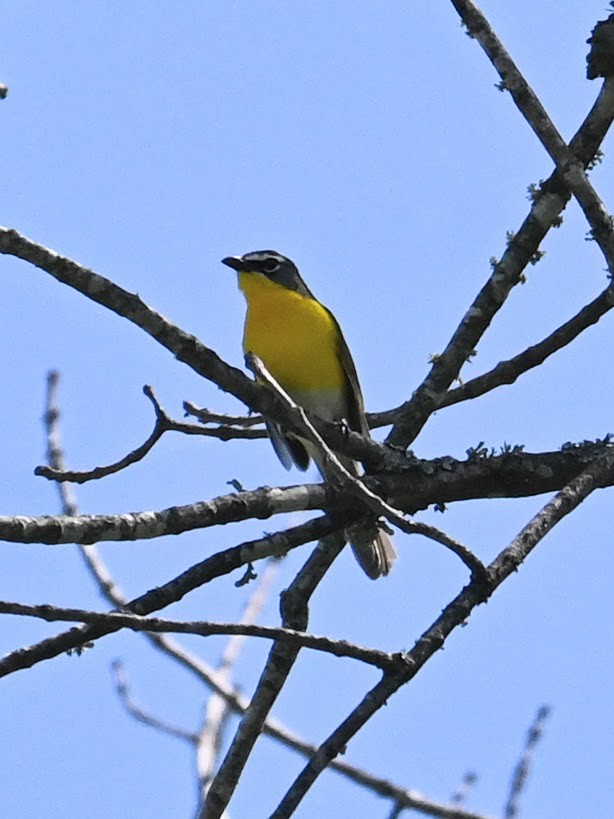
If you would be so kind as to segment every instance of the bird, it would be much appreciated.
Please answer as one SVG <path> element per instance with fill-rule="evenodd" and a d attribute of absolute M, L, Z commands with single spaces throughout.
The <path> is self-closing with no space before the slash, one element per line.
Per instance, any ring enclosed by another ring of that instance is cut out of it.
<path fill-rule="evenodd" d="M 222 263 L 237 272 L 239 288 L 245 297 L 247 306 L 243 338 L 243 351 L 258 356 L 272 376 L 297 404 L 327 421 L 345 422 L 349 428 L 366 437 L 370 435 L 365 413 L 363 397 L 353 359 L 334 314 L 316 298 L 306 285 L 293 261 L 276 251 L 263 250 L 222 259 Z M 389 573 L 396 556 L 392 540 L 373 518 L 369 524 L 367 519 L 348 533 L 356 560 L 369 578 L 374 579 Z M 317 454 L 304 439 L 282 430 L 276 422 L 265 419 L 273 448 L 284 467 L 289 470 L 293 465 L 304 472 L 312 459 L 326 480 L 325 470 Z M 338 456 L 342 463 L 351 474 L 358 478 L 362 469 L 356 461 L 346 456 Z"/>

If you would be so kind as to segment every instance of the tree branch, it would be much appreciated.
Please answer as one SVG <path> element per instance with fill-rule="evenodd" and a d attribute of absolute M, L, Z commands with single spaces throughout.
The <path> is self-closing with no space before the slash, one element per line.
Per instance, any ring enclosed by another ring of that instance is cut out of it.
<path fill-rule="evenodd" d="M 118 472 L 142 460 L 152 449 L 165 433 L 171 431 L 189 435 L 203 436 L 226 440 L 237 438 L 262 438 L 267 436 L 264 431 L 244 429 L 234 429 L 230 427 L 218 427 L 214 429 L 207 429 L 200 425 L 180 422 L 173 420 L 161 406 L 151 386 L 145 385 L 143 389 L 144 394 L 150 399 L 155 411 L 155 423 L 152 432 L 142 444 L 116 462 L 112 464 L 85 471 L 62 470 L 49 466 L 38 466 L 35 470 L 35 475 L 59 482 L 70 482 L 80 484 L 93 480 L 97 480 Z"/>
<path fill-rule="evenodd" d="M 128 713 L 136 720 L 150 727 L 154 728 L 167 734 L 186 741 L 193 745 L 198 743 L 198 733 L 187 731 L 180 727 L 160 719 L 145 711 L 132 697 L 123 665 L 119 660 L 115 660 L 112 665 L 113 678 L 118 696 Z"/>
<path fill-rule="evenodd" d="M 320 508 L 325 505 L 326 492 L 321 484 L 307 484 L 299 486 L 278 489 L 266 487 L 255 491 L 234 493 L 198 503 L 170 508 L 157 512 L 150 511 L 115 515 L 44 516 L 38 517 L 14 516 L 0 516 L 0 540 L 24 543 L 45 543 L 51 545 L 71 543 L 90 543 L 106 541 L 133 541 L 180 534 L 184 532 L 252 518 L 265 519 L 279 513 Z"/>
<path fill-rule="evenodd" d="M 614 238 L 612 219 L 587 177 L 582 163 L 560 134 L 535 93 L 522 74 L 482 13 L 471 0 L 451 0 L 472 37 L 476 38 L 502 79 L 502 88 L 509 91 L 516 105 L 556 165 L 560 178 L 576 198 L 591 228 L 593 235 L 605 257 L 610 275 L 614 277 Z"/>
<path fill-rule="evenodd" d="M 224 427 L 251 427 L 265 424 L 262 416 L 256 414 L 239 416 L 216 412 L 205 408 L 201 408 L 189 401 L 183 401 L 183 408 L 186 416 L 192 416 L 198 419 L 202 424 L 213 423 L 221 424 Z M 261 430 L 263 434 L 262 437 L 269 437 L 265 429 Z"/>
<path fill-rule="evenodd" d="M 434 411 L 438 409 L 452 383 L 457 380 L 462 367 L 473 352 L 496 314 L 503 305 L 512 289 L 520 280 L 524 269 L 533 260 L 544 237 L 557 220 L 570 198 L 569 191 L 561 184 L 560 171 L 556 170 L 543 185 L 522 225 L 509 242 L 501 259 L 494 267 L 492 274 L 474 300 L 442 353 L 436 357 L 430 371 L 409 401 L 392 411 L 378 414 L 378 422 L 396 424 L 386 440 L 393 446 L 406 448 L 415 439 Z M 591 110 L 571 142 L 569 149 L 583 166 L 588 167 L 614 118 L 614 81 L 606 80 Z"/>
<path fill-rule="evenodd" d="M 414 790 L 406 789 L 342 760 L 332 760 L 330 767 L 356 784 L 369 789 L 383 797 L 393 799 L 397 805 L 443 819 L 488 819 L 483 816 L 428 800 Z M 224 669 L 216 671 L 164 633 L 141 632 L 156 648 L 194 675 L 212 691 L 214 697 L 219 697 L 224 701 L 225 707 L 240 715 L 245 712 L 249 704 L 248 700 L 231 685 L 224 673 Z M 47 431 L 50 464 L 59 471 L 65 470 L 58 423 L 60 414 L 57 399 L 58 373 L 52 372 L 48 377 L 46 409 L 44 417 Z M 79 546 L 85 563 L 105 599 L 118 608 L 126 609 L 128 601 L 117 585 L 104 565 L 94 545 Z M 288 748 L 304 756 L 311 757 L 318 748 L 291 732 L 288 728 L 269 716 L 263 725 L 263 733 L 278 741 Z M 69 484 L 57 483 L 64 514 L 78 514 L 78 509 Z M 231 646 L 239 638 L 231 639 Z"/>
<path fill-rule="evenodd" d="M 205 637 L 227 635 L 249 636 L 274 640 L 298 648 L 308 648 L 338 657 L 351 658 L 382 669 L 395 669 L 398 665 L 398 657 L 387 652 L 367 648 L 345 641 L 309 634 L 289 628 L 262 626 L 247 622 L 231 623 L 222 623 L 207 621 L 180 621 L 142 616 L 120 612 L 97 612 L 80 609 L 42 604 L 33 605 L 0 600 L 0 614 L 8 614 L 34 617 L 50 622 L 78 622 L 107 629 L 109 633 L 125 628 L 137 632 L 145 631 L 150 632 L 191 634 Z"/>
<path fill-rule="evenodd" d="M 406 668 L 402 673 L 384 673 L 383 679 L 366 694 L 362 701 L 320 747 L 292 785 L 270 819 L 284 819 L 292 814 L 308 790 L 328 764 L 348 743 L 377 710 L 382 707 L 397 690 L 412 679 L 436 651 L 440 649 L 451 632 L 466 621 L 475 607 L 486 601 L 507 578 L 516 571 L 534 548 L 558 522 L 572 511 L 614 471 L 614 450 L 609 450 L 599 457 L 550 501 L 521 531 L 488 567 L 489 579 L 487 583 L 472 582 L 453 600 L 405 656 Z"/>
<path fill-rule="evenodd" d="M 610 284 L 598 297 L 584 307 L 573 317 L 540 342 L 532 346 L 510 359 L 501 362 L 488 372 L 464 383 L 460 386 L 447 392 L 439 405 L 440 409 L 484 394 L 500 386 L 514 383 L 520 375 L 542 364 L 548 357 L 568 345 L 586 329 L 594 324 L 614 306 L 614 287 Z"/>
<path fill-rule="evenodd" d="M 141 616 L 149 614 L 179 600 L 190 591 L 245 564 L 264 557 L 285 554 L 288 550 L 328 534 L 334 527 L 328 518 L 322 517 L 281 532 L 222 551 L 194 566 L 172 580 L 130 601 L 125 608 Z M 34 665 L 68 651 L 81 648 L 84 644 L 118 630 L 121 626 L 116 623 L 103 626 L 94 625 L 77 627 L 24 648 L 11 652 L 0 659 L 0 677 Z"/>
<path fill-rule="evenodd" d="M 222 746 L 224 730 L 231 712 L 228 702 L 223 696 L 212 692 L 207 702 L 197 748 L 197 766 L 200 797 L 198 811 L 199 813 L 213 777 Z M 270 588 L 278 570 L 277 562 L 269 561 L 257 584 L 248 599 L 239 622 L 244 625 L 253 624 L 257 619 L 268 597 Z M 245 635 L 238 635 L 231 636 L 225 647 L 217 667 L 218 677 L 226 683 L 230 685 L 232 672 L 245 642 Z"/>
<path fill-rule="evenodd" d="M 286 512 L 326 509 L 341 517 L 352 518 L 353 501 L 321 484 L 305 484 L 296 486 L 269 488 L 234 493 L 194 504 L 179 506 L 156 512 L 140 512 L 121 515 L 0 516 L 0 540 L 18 543 L 43 543 L 53 545 L 73 543 L 86 544 L 103 541 L 128 541 L 149 539 L 253 518 L 264 519 Z M 365 486 L 377 488 L 398 507 L 413 512 L 431 505 L 471 499 L 527 497 L 558 490 L 595 458 L 609 443 L 608 437 L 602 441 L 567 444 L 559 452 L 525 453 L 516 449 L 499 455 L 474 453 L 465 461 L 444 457 L 429 461 L 414 459 L 402 474 L 365 476 Z M 263 547 L 251 553 L 251 557 L 233 568 L 276 553 Z M 405 521 L 410 533 L 426 533 L 427 528 L 421 524 Z M 614 485 L 614 480 L 607 476 L 607 485 Z"/>
<path fill-rule="evenodd" d="M 529 730 L 523 752 L 514 771 L 510 788 L 510 793 L 504 811 L 504 819 L 513 819 L 519 815 L 519 807 L 520 797 L 525 787 L 535 748 L 543 735 L 544 724 L 550 714 L 550 707 L 542 706 L 539 710 L 534 721 Z"/>
<path fill-rule="evenodd" d="M 298 655 L 299 647 L 276 641 L 272 648 L 249 706 L 242 719 L 229 749 L 211 785 L 201 812 L 199 819 L 219 819 L 231 798 L 244 767 L 269 713 L 286 681 Z M 345 544 L 344 535 L 332 535 L 322 540 L 282 597 L 281 608 L 283 626 L 303 630 L 307 629 L 309 599 Z"/>

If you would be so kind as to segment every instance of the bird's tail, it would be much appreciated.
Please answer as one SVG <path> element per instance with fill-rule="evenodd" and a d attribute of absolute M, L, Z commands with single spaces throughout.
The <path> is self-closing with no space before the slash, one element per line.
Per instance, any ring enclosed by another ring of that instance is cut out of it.
<path fill-rule="evenodd" d="M 379 527 L 374 517 L 362 520 L 345 530 L 356 560 L 369 578 L 376 579 L 389 573 L 397 556 L 392 540 L 388 534 Z"/>
<path fill-rule="evenodd" d="M 391 537 L 381 528 L 375 514 L 369 514 L 345 529 L 345 535 L 350 543 L 356 560 L 369 578 L 376 579 L 389 573 L 397 556 Z M 305 470 L 309 464 L 309 459 L 313 458 L 319 471 L 326 481 L 326 466 L 322 463 L 318 453 L 310 443 L 290 435 L 286 435 L 274 424 L 267 422 L 273 445 L 278 456 L 286 468 L 290 468 L 293 461 L 300 469 Z M 351 475 L 360 478 L 363 470 L 356 461 L 346 456 L 338 455 L 339 459 Z"/>

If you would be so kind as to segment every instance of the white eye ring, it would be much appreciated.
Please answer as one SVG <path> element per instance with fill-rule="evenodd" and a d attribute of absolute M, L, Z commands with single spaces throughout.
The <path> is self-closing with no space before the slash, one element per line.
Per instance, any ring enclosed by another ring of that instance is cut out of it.
<path fill-rule="evenodd" d="M 267 259 L 263 264 L 263 268 L 266 273 L 271 273 L 276 272 L 280 267 L 280 262 L 274 259 Z"/>

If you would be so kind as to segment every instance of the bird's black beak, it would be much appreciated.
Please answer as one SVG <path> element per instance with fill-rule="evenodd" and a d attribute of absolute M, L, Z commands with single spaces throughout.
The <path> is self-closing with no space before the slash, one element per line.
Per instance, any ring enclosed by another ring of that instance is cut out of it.
<path fill-rule="evenodd" d="M 243 263 L 242 258 L 234 256 L 230 256 L 221 260 L 222 264 L 223 264 L 233 269 L 238 272 L 242 269 Z"/>

